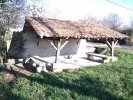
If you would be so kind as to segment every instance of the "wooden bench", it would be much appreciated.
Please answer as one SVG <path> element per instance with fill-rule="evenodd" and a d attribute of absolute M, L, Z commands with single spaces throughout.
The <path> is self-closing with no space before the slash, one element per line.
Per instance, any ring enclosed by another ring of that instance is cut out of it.
<path fill-rule="evenodd" d="M 100 54 L 89 52 L 85 53 L 87 54 L 87 57 L 88 59 L 93 61 L 95 56 L 96 57 L 102 58 L 102 63 L 106 63 L 112 60 L 112 57 L 110 56 L 108 56 Z"/>

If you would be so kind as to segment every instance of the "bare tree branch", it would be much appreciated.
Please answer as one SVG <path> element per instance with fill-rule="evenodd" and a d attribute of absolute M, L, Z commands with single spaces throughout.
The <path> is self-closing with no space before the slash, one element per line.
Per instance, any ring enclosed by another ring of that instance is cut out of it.
<path fill-rule="evenodd" d="M 114 13 L 110 13 L 107 17 L 104 17 L 102 23 L 107 26 L 114 30 L 117 30 L 117 32 L 122 25 L 122 20 L 119 16 L 119 15 Z"/>

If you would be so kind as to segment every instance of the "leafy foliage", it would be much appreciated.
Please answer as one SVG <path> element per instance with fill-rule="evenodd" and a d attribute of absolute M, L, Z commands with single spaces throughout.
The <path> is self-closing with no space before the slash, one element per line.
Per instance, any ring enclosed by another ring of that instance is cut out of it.
<path fill-rule="evenodd" d="M 1 30 L 6 30 L 10 28 L 14 28 L 19 27 L 20 23 L 22 23 L 21 20 L 21 18 L 26 12 L 24 8 L 26 8 L 25 3 L 26 3 L 25 0 L 21 1 L 23 0 L 6 0 L 2 1 L 2 3 L 0 9 L 1 9 L 0 12 L 0 24 L 1 22 L 0 27 Z"/>
<path fill-rule="evenodd" d="M 5 51 L 6 47 L 4 40 L 0 38 L 0 53 L 3 51 Z"/>
<path fill-rule="evenodd" d="M 130 38 L 129 39 L 125 39 L 125 44 L 129 45 L 133 45 L 133 29 L 131 28 L 127 28 L 123 30 L 122 29 L 121 33 L 129 36 Z"/>
<path fill-rule="evenodd" d="M 121 31 L 121 33 L 125 34 L 129 36 L 133 36 L 133 29 L 129 28 L 126 29 Z"/>

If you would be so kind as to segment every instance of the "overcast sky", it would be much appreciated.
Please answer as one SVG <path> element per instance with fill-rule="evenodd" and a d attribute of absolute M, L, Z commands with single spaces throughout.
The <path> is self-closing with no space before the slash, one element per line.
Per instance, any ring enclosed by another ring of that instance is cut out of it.
<path fill-rule="evenodd" d="M 116 13 L 122 18 L 124 22 L 129 22 L 129 20 L 133 19 L 133 11 L 129 10 L 126 9 L 111 3 L 106 0 L 41 0 L 43 1 L 45 5 L 44 7 L 46 7 L 46 11 L 48 12 L 49 16 L 55 16 L 53 17 L 58 18 L 66 20 L 79 20 L 87 16 L 93 16 L 100 19 L 101 18 L 108 15 L 110 13 Z M 130 9 L 133 9 L 133 0 L 108 0 L 123 6 L 128 8 Z M 34 0 L 35 4 L 37 0 Z"/>

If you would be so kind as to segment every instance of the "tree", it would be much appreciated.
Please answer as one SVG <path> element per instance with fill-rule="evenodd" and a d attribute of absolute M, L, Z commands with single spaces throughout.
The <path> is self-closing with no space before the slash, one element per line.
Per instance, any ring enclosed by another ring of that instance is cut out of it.
<path fill-rule="evenodd" d="M 27 3 L 29 5 L 30 11 L 29 11 L 31 16 L 33 16 L 33 17 L 41 17 L 45 15 L 45 9 L 44 8 L 45 8 L 44 0 L 37 0 L 36 2 L 35 0 L 29 0 L 29 1 L 27 0 Z M 29 2 L 29 1 L 31 1 Z"/>
<path fill-rule="evenodd" d="M 30 16 L 28 15 L 35 17 L 41 17 L 56 18 L 60 18 L 58 17 L 59 15 L 59 11 L 56 7 L 54 10 L 48 10 L 50 9 L 48 8 L 53 6 L 48 4 L 49 3 L 44 2 L 44 0 L 0 0 L 0 31 L 2 30 L 6 30 L 10 28 L 15 28 L 22 27 L 24 23 L 25 17 L 26 16 Z"/>
<path fill-rule="evenodd" d="M 111 13 L 106 17 L 104 17 L 102 23 L 110 28 L 114 30 L 118 30 L 117 31 L 120 29 L 122 25 L 122 21 L 118 14 L 112 13 Z"/>
<path fill-rule="evenodd" d="M 55 18 L 59 19 L 60 18 L 59 14 L 60 16 L 60 11 L 57 7 L 53 6 L 52 1 L 53 0 L 49 1 L 51 0 L 47 1 L 48 0 L 44 1 L 46 0 L 34 0 L 34 3 L 33 0 L 31 4 L 30 2 L 31 9 L 32 7 L 32 13 L 31 11 L 32 15 L 32 16 L 37 17 L 53 18 Z"/>
<path fill-rule="evenodd" d="M 133 36 L 133 29 L 129 28 L 122 30 L 121 33 L 127 35 L 131 37 Z"/>
<path fill-rule="evenodd" d="M 129 28 L 128 28 L 126 29 L 125 29 L 119 32 L 121 32 L 121 33 L 129 36 L 131 38 L 124 39 L 124 44 L 127 45 L 133 45 L 133 29 Z"/>
<path fill-rule="evenodd" d="M 86 22 L 99 23 L 97 24 L 101 23 L 101 20 L 100 20 L 95 17 L 89 16 L 87 16 L 85 17 L 79 21 Z"/>
<path fill-rule="evenodd" d="M 133 30 L 133 21 L 130 22 L 130 26 Z"/>
<path fill-rule="evenodd" d="M 0 31 L 7 30 L 9 30 L 9 28 L 15 28 L 19 27 L 19 26 L 22 21 L 21 22 L 21 17 L 25 14 L 26 10 L 24 9 L 26 8 L 25 3 L 27 1 L 23 0 L 2 0 L 0 3 L 1 3 L 0 10 Z"/>

